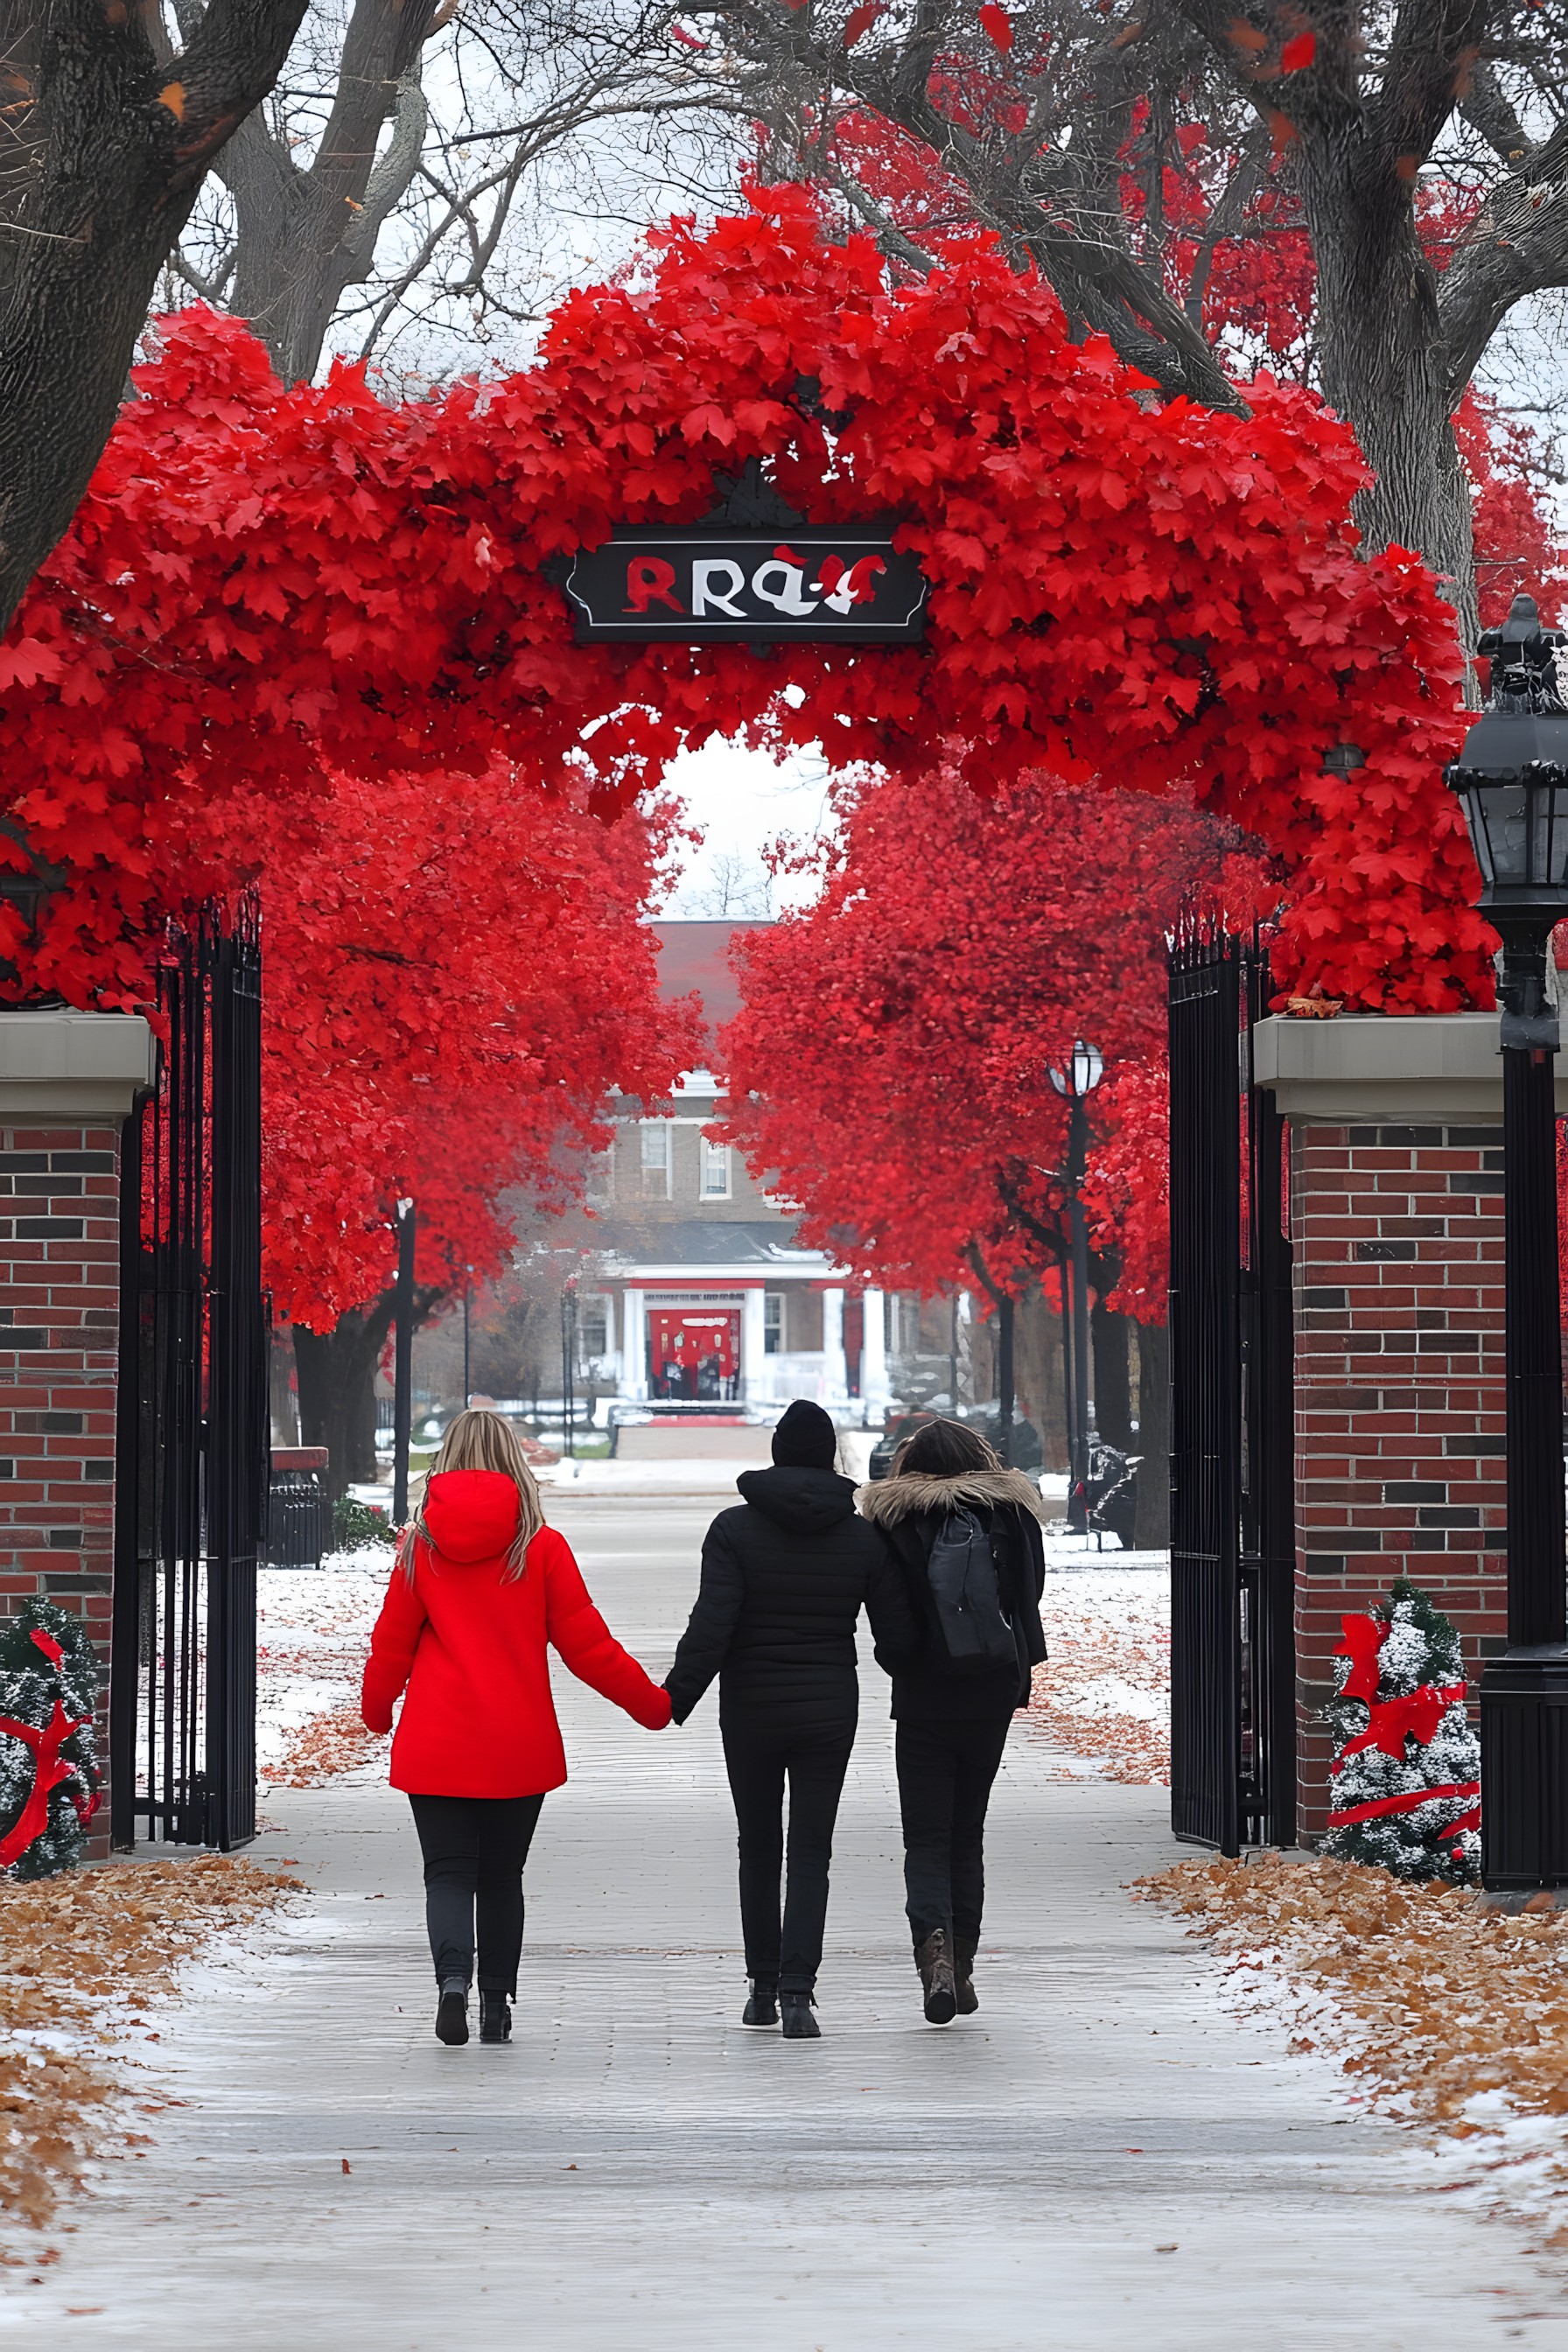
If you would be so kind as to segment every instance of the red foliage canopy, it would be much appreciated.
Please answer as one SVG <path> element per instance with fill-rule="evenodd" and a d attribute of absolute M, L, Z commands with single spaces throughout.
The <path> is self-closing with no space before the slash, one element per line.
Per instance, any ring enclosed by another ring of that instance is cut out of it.
<path fill-rule="evenodd" d="M 1014 1291 L 1058 1262 L 1046 1235 L 1058 1227 L 1068 1109 L 1047 1074 L 1067 1063 L 1080 1024 L 1106 1056 L 1106 1083 L 1095 1101 L 1091 1197 L 1098 1246 L 1120 1258 L 1124 1276 L 1115 1303 L 1148 1319 L 1164 1314 L 1163 928 L 1195 887 L 1247 915 L 1262 882 L 1260 866 L 1205 815 L 1144 795 L 1017 782 L 981 805 L 956 774 L 872 789 L 854 809 L 816 904 L 743 940 L 739 960 L 745 1005 L 721 1039 L 731 1099 L 724 1133 L 805 1206 L 804 1235 L 865 1276 L 931 1293 L 975 1278 L 974 1246 L 992 1286 Z"/>
<path fill-rule="evenodd" d="M 569 1193 L 574 1162 L 609 1139 L 598 1109 L 614 1088 L 658 1097 L 697 1055 L 681 1013 L 658 1004 L 655 934 L 640 920 L 669 828 L 661 812 L 634 811 L 612 827 L 598 821 L 582 788 L 541 799 L 499 767 L 474 777 L 383 778 L 372 797 L 361 785 L 334 777 L 301 844 L 253 810 L 271 844 L 265 924 L 264 1054 L 267 1273 L 279 1311 L 319 1329 L 380 1294 L 393 1273 L 392 1203 L 404 1193 L 418 1201 L 416 1280 L 449 1289 L 498 1270 L 511 1242 L 501 1194 L 516 1184 L 547 1206 Z"/>
<path fill-rule="evenodd" d="M 908 780 L 956 769 L 984 792 L 1036 771 L 1163 792 L 1177 779 L 1285 856 L 1294 876 L 1281 976 L 1364 1005 L 1438 1010 L 1488 999 L 1487 932 L 1467 908 L 1476 879 L 1463 826 L 1438 774 L 1460 731 L 1452 623 L 1421 565 L 1397 550 L 1362 563 L 1347 509 L 1363 468 L 1350 435 L 1304 393 L 1258 381 L 1249 418 L 1145 403 L 1143 385 L 1100 344 L 1070 342 L 1053 297 L 972 240 L 921 287 L 890 290 L 871 242 L 825 243 L 808 192 L 773 187 L 742 217 L 664 232 L 647 272 L 568 299 L 529 372 L 424 405 L 388 407 L 353 370 L 283 392 L 241 327 L 184 312 L 125 414 L 77 520 L 0 649 L 0 742 L 8 806 L 40 855 L 71 866 L 27 974 L 75 1002 L 124 1002 L 142 994 L 145 937 L 169 899 L 236 878 L 206 814 L 237 793 L 302 805 L 320 798 L 322 762 L 345 776 L 484 770 L 500 755 L 527 792 L 573 771 L 617 807 L 684 743 L 757 724 L 778 745 L 820 743 L 835 765 L 868 761 Z M 785 498 L 823 523 L 897 511 L 932 582 L 927 637 L 920 648 L 801 649 L 763 663 L 743 647 L 576 647 L 545 562 L 624 520 L 695 520 L 713 500 L 715 476 L 766 457 Z M 1346 740 L 1366 755 L 1351 778 L 1322 774 L 1323 753 Z M 0 957 L 17 951 L 16 917 L 0 913 Z"/>

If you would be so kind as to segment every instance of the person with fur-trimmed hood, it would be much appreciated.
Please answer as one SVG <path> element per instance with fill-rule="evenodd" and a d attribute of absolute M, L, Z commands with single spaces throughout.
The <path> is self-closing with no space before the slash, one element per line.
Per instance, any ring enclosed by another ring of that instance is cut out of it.
<path fill-rule="evenodd" d="M 921 1631 L 918 1650 L 881 1661 L 891 1674 L 896 1759 L 904 1846 L 907 1907 L 928 2021 L 942 2024 L 979 2008 L 971 1975 L 980 1936 L 984 1888 L 983 1838 L 988 1801 L 1014 1711 L 1028 1702 L 1033 1667 L 1047 1655 L 1039 1612 L 1045 1575 L 1040 1496 L 1022 1473 L 1005 1467 L 985 1438 L 962 1423 L 939 1419 L 921 1427 L 899 1448 L 887 1480 L 859 1489 L 858 1510 L 880 1533 L 899 1567 Z"/>

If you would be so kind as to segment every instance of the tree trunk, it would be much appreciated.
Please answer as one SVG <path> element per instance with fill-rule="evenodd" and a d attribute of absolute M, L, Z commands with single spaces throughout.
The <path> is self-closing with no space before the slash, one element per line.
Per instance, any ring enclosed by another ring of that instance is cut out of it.
<path fill-rule="evenodd" d="M 101 0 L 58 0 L 42 16 L 25 113 L 10 107 L 6 135 L 19 143 L 27 162 L 27 194 L 5 247 L 0 309 L 0 635 L 10 623 L 34 574 L 68 527 L 112 429 L 158 271 L 181 231 L 210 164 L 236 127 L 272 87 L 305 11 L 305 0 L 213 0 L 182 57 L 160 58 L 149 29 L 154 9 L 104 6 Z M 23 11 L 0 5 L 0 54 L 10 55 L 6 39 Z"/>
<path fill-rule="evenodd" d="M 380 229 L 418 170 L 428 117 L 418 78 L 420 53 L 437 13 L 438 0 L 357 0 L 346 33 L 333 107 L 310 167 L 299 169 L 283 141 L 254 116 L 226 153 L 221 173 L 235 202 L 238 235 L 229 306 L 265 342 L 279 376 L 286 384 L 313 377 L 340 297 L 370 272 Z M 393 138 L 378 163 L 377 146 L 384 125 L 395 116 Z"/>
<path fill-rule="evenodd" d="M 1165 1325 L 1142 1324 L 1139 1328 L 1140 1403 L 1138 1443 L 1142 1462 L 1138 1475 L 1135 1540 L 1137 1548 L 1157 1549 L 1168 1546 L 1170 1475 L 1169 1447 L 1170 1366 L 1168 1328 Z"/>
<path fill-rule="evenodd" d="M 331 1330 L 320 1334 L 297 1324 L 292 1327 L 297 1373 L 301 1444 L 329 1448 L 328 1487 L 334 1500 L 352 1485 L 376 1482 L 374 1380 L 395 1319 L 396 1293 L 390 1287 L 368 1307 L 344 1315 Z M 435 1286 L 416 1287 L 414 1322 L 416 1331 L 447 1303 L 450 1293 Z"/>
<path fill-rule="evenodd" d="M 1444 592 L 1457 607 L 1462 643 L 1473 652 L 1478 630 L 1470 493 L 1452 428 L 1447 345 L 1438 312 L 1436 275 L 1415 234 L 1413 176 L 1402 176 L 1399 159 L 1369 139 L 1360 115 L 1345 115 L 1308 133 L 1300 152 L 1298 184 L 1318 266 L 1319 378 L 1325 398 L 1353 428 L 1375 480 L 1355 500 L 1354 512 L 1369 553 L 1396 543 L 1421 554 L 1447 582 Z"/>
<path fill-rule="evenodd" d="M 1128 1318 L 1106 1307 L 1097 1295 L 1090 1314 L 1093 1355 L 1095 1424 L 1100 1438 L 1121 1452 L 1131 1452 L 1133 1440 Z"/>
<path fill-rule="evenodd" d="M 330 1332 L 317 1333 L 297 1325 L 294 1329 L 301 1443 L 328 1448 L 327 1485 L 334 1501 L 352 1485 L 376 1481 L 374 1378 L 394 1318 L 394 1293 L 389 1289 L 371 1307 L 345 1315 Z"/>
<path fill-rule="evenodd" d="M 1020 1303 L 1016 1333 L 1018 1398 L 1020 1409 L 1039 1433 L 1047 1471 L 1061 1475 L 1068 1467 L 1061 1318 L 1035 1289 Z"/>
<path fill-rule="evenodd" d="M 272 1445 L 291 1448 L 301 1444 L 293 1339 L 291 1328 L 286 1323 L 273 1328 L 268 1354 L 269 1405 Z"/>

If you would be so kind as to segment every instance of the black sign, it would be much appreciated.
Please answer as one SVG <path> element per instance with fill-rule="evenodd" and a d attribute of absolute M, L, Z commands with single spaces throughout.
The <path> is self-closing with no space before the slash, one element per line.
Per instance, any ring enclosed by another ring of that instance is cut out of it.
<path fill-rule="evenodd" d="M 578 643 L 622 641 L 721 642 L 910 643 L 922 636 L 927 583 L 914 556 L 894 550 L 890 529 L 815 527 L 792 522 L 758 530 L 708 524 L 689 528 L 616 526 L 608 543 L 574 556 L 562 583 L 573 609 Z"/>

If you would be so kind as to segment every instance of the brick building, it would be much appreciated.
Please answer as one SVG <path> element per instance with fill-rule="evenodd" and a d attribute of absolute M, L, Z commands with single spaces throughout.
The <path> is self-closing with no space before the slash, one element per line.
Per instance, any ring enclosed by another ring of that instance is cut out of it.
<path fill-rule="evenodd" d="M 807 1395 L 832 1408 L 886 1403 L 888 1302 L 879 1289 L 857 1290 L 825 1254 L 799 1246 L 796 1211 L 751 1177 L 740 1154 L 705 1134 L 723 1108 L 720 1085 L 710 1071 L 689 1072 L 668 1102 L 616 1104 L 614 1142 L 589 1171 L 586 1195 L 595 1213 L 598 1273 L 578 1308 L 581 1368 L 627 1401 L 756 1405 Z M 660 991 L 668 1000 L 698 993 L 710 1034 L 739 1008 L 728 952 L 736 933 L 756 926 L 730 920 L 658 921 Z"/>
<path fill-rule="evenodd" d="M 0 1614 L 14 1614 L 28 1597 L 44 1597 L 84 1617 L 100 1653 L 106 1698 L 113 1565 L 120 1255 L 119 1165 L 121 1124 L 136 1094 L 153 1076 L 151 1032 L 141 1018 L 48 1012 L 0 1013 Z M 107 1802 L 89 1851 L 107 1853 Z M 106 1707 L 100 1707 L 100 1753 L 107 1771 Z"/>

